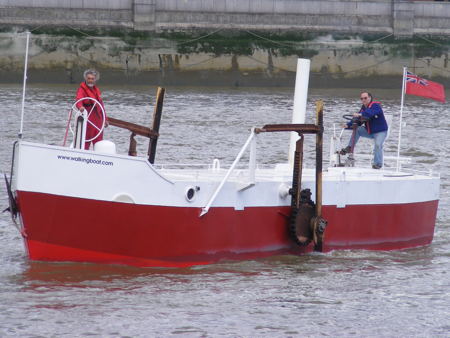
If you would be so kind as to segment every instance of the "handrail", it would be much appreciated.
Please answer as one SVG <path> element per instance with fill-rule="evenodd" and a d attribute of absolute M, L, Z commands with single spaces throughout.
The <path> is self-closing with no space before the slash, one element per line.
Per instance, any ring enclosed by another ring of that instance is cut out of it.
<path fill-rule="evenodd" d="M 216 198 L 218 194 L 223 187 L 225 183 L 228 179 L 234 169 L 241 158 L 243 154 L 250 144 L 252 140 L 256 134 L 255 132 L 255 128 L 252 128 L 251 133 L 246 142 L 238 154 L 233 163 L 222 180 L 219 185 L 216 189 L 206 205 L 202 210 L 199 216 L 200 217 L 201 217 L 207 213 L 208 213 L 209 209 Z"/>

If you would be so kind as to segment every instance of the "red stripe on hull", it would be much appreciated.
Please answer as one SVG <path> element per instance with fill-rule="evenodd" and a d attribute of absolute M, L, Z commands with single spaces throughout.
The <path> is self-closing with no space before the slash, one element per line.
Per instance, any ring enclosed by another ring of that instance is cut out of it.
<path fill-rule="evenodd" d="M 303 253 L 311 251 L 311 247 L 301 248 L 294 246 L 288 237 L 286 223 L 290 207 L 249 207 L 241 211 L 230 208 L 211 208 L 208 214 L 200 218 L 200 208 L 149 206 L 92 200 L 29 192 L 18 192 L 18 196 L 30 259 L 35 260 L 112 263 L 143 266 L 185 266 L 210 263 L 223 259 L 249 259 L 282 253 Z M 323 212 L 330 225 L 326 230 L 324 247 L 326 251 L 337 249 L 398 249 L 428 244 L 432 241 L 438 201 L 396 205 L 363 205 L 338 208 L 324 205 Z"/>

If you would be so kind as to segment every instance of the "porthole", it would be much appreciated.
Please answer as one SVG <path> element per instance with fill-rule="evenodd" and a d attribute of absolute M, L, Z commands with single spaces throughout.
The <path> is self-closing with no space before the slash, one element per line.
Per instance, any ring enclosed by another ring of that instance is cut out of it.
<path fill-rule="evenodd" d="M 189 186 L 188 188 L 187 186 L 185 193 L 185 197 L 188 202 L 192 202 L 195 200 L 197 193 L 200 189 L 200 187 L 196 186 Z"/>

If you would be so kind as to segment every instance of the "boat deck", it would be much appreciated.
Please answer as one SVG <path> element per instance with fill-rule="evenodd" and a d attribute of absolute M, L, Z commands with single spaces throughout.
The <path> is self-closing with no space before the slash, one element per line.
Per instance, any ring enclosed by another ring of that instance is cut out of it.
<path fill-rule="evenodd" d="M 365 167 L 330 167 L 323 170 L 323 181 L 376 181 L 405 180 L 412 180 L 436 177 L 440 177 L 438 174 L 430 172 L 421 172 L 389 170 L 385 169 L 377 170 Z M 163 165 L 157 167 L 158 171 L 166 178 L 172 181 L 190 181 L 194 180 L 207 181 L 219 181 L 223 179 L 226 174 L 228 169 L 214 169 L 206 165 L 202 167 L 199 165 L 194 167 L 172 168 L 167 168 Z M 277 182 L 290 182 L 292 179 L 292 169 L 286 164 L 279 164 L 269 168 L 257 168 L 255 171 L 255 181 L 260 182 L 276 181 Z M 240 168 L 233 171 L 228 180 L 231 181 L 240 181 L 249 179 L 249 170 Z M 304 168 L 302 174 L 302 179 L 306 181 L 315 181 L 315 170 L 311 168 Z"/>

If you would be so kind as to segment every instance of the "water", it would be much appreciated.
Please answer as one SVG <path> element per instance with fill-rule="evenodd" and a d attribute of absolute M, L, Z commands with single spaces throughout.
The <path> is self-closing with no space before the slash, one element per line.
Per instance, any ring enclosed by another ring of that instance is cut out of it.
<path fill-rule="evenodd" d="M 379 337 L 436 336 L 450 336 L 450 222 L 449 193 L 450 175 L 448 106 L 408 96 L 404 114 L 406 123 L 401 154 L 413 157 L 421 169 L 431 169 L 442 174 L 441 195 L 434 242 L 427 247 L 392 252 L 346 251 L 300 256 L 278 256 L 252 261 L 218 263 L 213 265 L 179 269 L 138 268 L 89 264 L 31 262 L 27 260 L 20 236 L 5 212 L 0 219 L 0 336 L 59 336 L 180 336 L 184 337 L 241 336 L 247 337 L 274 336 L 375 336 Z M 167 88 L 156 162 L 209 163 L 217 156 L 224 165 L 231 163 L 248 136 L 250 127 L 273 123 L 290 122 L 293 89 Z M 69 106 L 74 96 L 75 86 L 29 86 L 24 134 L 26 140 L 61 145 Z M 111 116 L 146 125 L 150 125 L 155 89 L 148 87 L 133 87 L 125 89 L 105 86 L 103 90 L 107 111 Z M 19 129 L 21 86 L 3 85 L 0 89 L 0 171 L 9 172 L 11 148 Z M 325 99 L 326 140 L 334 123 L 340 123 L 342 114 L 354 112 L 359 104 L 357 90 L 330 89 L 311 92 L 308 111 L 313 112 L 315 99 Z M 259 162 L 268 165 L 286 160 L 287 135 L 273 134 L 259 136 Z M 372 90 L 383 103 L 385 111 L 394 113 L 393 125 L 398 125 L 399 91 Z M 119 151 L 127 152 L 129 132 L 109 128 L 106 136 L 119 144 Z M 386 155 L 395 155 L 398 133 L 395 127 L 386 145 Z M 307 163 L 312 165 L 314 138 L 306 136 Z M 5 188 L 1 185 L 0 207 L 7 207 Z M 147 140 L 138 138 L 140 154 L 146 153 Z M 360 148 L 371 148 L 367 140 Z"/>

